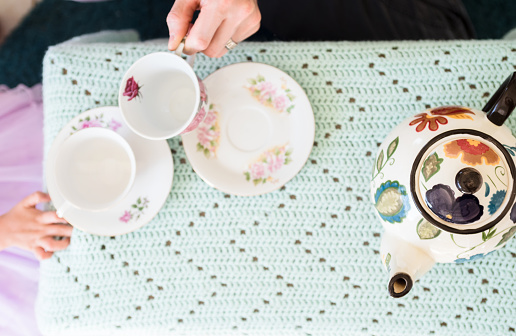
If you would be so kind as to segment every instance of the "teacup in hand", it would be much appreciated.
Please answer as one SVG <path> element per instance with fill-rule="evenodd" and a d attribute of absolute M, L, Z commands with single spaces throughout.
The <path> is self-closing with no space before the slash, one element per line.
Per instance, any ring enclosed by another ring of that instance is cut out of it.
<path fill-rule="evenodd" d="M 56 156 L 54 174 L 57 187 L 65 201 L 56 211 L 61 218 L 72 207 L 82 210 L 93 211 L 100 211 L 108 209 L 121 201 L 131 188 L 135 177 L 136 166 L 134 154 L 130 146 L 124 138 L 111 130 L 100 128 L 86 128 L 71 135 L 63 143 Z"/>
<path fill-rule="evenodd" d="M 147 139 L 156 140 L 167 139 L 194 130 L 203 120 L 206 114 L 207 94 L 202 81 L 197 77 L 192 68 L 193 63 L 191 55 L 186 62 L 181 56 L 183 45 L 182 43 L 175 53 L 165 52 L 151 53 L 137 60 L 124 75 L 119 91 L 119 105 L 125 122 L 135 133 Z"/>

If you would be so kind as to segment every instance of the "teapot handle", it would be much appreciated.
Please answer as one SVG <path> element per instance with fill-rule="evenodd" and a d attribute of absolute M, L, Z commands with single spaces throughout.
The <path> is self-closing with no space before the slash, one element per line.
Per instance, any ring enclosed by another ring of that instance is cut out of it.
<path fill-rule="evenodd" d="M 482 110 L 487 113 L 487 118 L 493 123 L 498 126 L 501 126 L 509 116 L 516 106 L 516 71 L 507 78 L 487 103 Z"/>

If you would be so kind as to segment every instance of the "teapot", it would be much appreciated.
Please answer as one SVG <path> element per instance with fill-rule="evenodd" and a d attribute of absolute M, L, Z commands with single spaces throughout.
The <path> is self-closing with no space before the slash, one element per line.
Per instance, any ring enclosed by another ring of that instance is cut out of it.
<path fill-rule="evenodd" d="M 515 183 L 516 139 L 507 126 L 503 125 L 516 106 L 516 72 L 509 76 L 481 111 L 461 106 L 445 106 L 428 109 L 405 120 L 391 131 L 379 148 L 374 164 L 371 182 L 371 197 L 378 216 L 384 228 L 380 251 L 383 265 L 389 274 L 388 291 L 392 297 L 402 297 L 410 291 L 414 283 L 437 263 L 459 263 L 476 260 L 495 250 L 502 248 L 516 232 L 516 187 Z"/>

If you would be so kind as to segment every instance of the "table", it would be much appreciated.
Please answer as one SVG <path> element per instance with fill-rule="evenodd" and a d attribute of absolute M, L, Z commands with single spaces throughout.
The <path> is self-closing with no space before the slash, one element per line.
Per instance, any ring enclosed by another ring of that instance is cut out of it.
<path fill-rule="evenodd" d="M 244 43 L 218 60 L 198 55 L 195 70 L 202 79 L 220 67 L 237 62 L 263 62 L 284 70 L 304 88 L 312 104 L 316 122 L 316 138 L 310 158 L 301 172 L 281 189 L 266 195 L 249 198 L 227 195 L 208 186 L 192 171 L 178 138 L 169 141 L 175 164 L 174 186 L 165 206 L 151 223 L 134 233 L 115 237 L 97 237 L 75 230 L 70 247 L 42 264 L 37 313 L 42 332 L 53 335 L 178 335 L 182 334 L 229 335 L 516 335 L 516 244 L 513 240 L 503 249 L 482 260 L 464 264 L 438 264 L 415 285 L 411 292 L 400 300 L 389 297 L 386 286 L 388 280 L 380 262 L 379 247 L 382 231 L 369 198 L 369 180 L 377 147 L 393 126 L 405 118 L 431 106 L 458 104 L 480 108 L 509 73 L 516 70 L 516 41 L 486 41 L 416 42 Z M 143 43 L 109 43 L 62 45 L 51 48 L 44 59 L 45 152 L 57 133 L 69 120 L 81 112 L 94 107 L 117 104 L 117 90 L 124 71 L 138 58 L 148 53 L 166 49 L 165 40 Z M 513 114 L 508 125 L 516 130 L 516 118 Z"/>

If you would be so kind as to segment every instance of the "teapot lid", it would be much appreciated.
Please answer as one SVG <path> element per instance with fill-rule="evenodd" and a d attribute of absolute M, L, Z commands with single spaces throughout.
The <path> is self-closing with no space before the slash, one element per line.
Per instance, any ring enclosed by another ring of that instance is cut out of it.
<path fill-rule="evenodd" d="M 487 230 L 500 221 L 512 207 L 515 197 L 514 179 L 515 169 L 514 163 L 504 146 L 487 134 L 478 131 L 465 129 L 446 132 L 432 139 L 420 152 L 414 163 L 411 174 L 411 192 L 416 206 L 424 217 L 431 223 L 448 232 L 464 234 L 472 234 Z"/>

